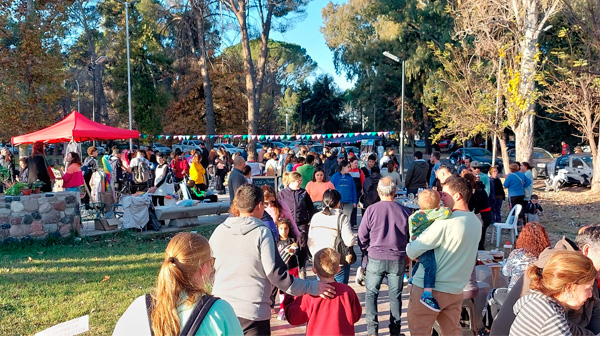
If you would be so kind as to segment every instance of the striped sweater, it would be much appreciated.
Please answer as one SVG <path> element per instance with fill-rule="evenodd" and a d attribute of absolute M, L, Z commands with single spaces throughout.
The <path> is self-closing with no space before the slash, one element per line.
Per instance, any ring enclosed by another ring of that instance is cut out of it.
<path fill-rule="evenodd" d="M 509 336 L 572 336 L 563 308 L 556 300 L 537 291 L 532 291 L 519 299 L 515 304 L 513 308 L 516 317 L 510 329 Z"/>

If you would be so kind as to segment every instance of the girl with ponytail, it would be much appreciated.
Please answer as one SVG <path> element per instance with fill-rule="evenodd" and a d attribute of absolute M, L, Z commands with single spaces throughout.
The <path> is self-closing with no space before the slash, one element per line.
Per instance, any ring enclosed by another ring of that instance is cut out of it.
<path fill-rule="evenodd" d="M 311 220 L 311 224 L 308 235 L 308 247 L 313 256 L 321 249 L 328 248 L 336 249 L 335 243 L 339 232 L 345 245 L 352 248 L 356 241 L 350 225 L 350 218 L 340 210 L 342 196 L 336 189 L 329 189 L 323 193 L 323 210 L 315 214 Z M 343 260 L 340 272 L 335 275 L 336 282 L 348 284 L 350 271 L 350 265 Z"/>
<path fill-rule="evenodd" d="M 519 299 L 515 304 L 513 309 L 516 315 L 515 319 L 510 329 L 509 336 L 545 336 L 572 335 L 565 313 L 568 310 L 578 310 L 591 297 L 597 272 L 591 260 L 578 251 L 557 251 L 550 258 L 543 269 L 533 264 L 527 269 L 527 276 L 530 281 L 530 292 Z"/>
<path fill-rule="evenodd" d="M 140 296 L 132 303 L 117 323 L 113 335 L 142 335 L 173 336 L 180 335 L 193 320 L 200 316 L 196 310 L 212 304 L 196 331 L 189 330 L 188 334 L 197 335 L 243 335 L 240 324 L 232 308 L 226 301 L 219 299 L 215 301 L 210 296 L 214 279 L 214 262 L 208 240 L 199 234 L 184 232 L 174 236 L 167 246 L 164 259 L 158 275 L 156 286 L 150 294 Z"/>

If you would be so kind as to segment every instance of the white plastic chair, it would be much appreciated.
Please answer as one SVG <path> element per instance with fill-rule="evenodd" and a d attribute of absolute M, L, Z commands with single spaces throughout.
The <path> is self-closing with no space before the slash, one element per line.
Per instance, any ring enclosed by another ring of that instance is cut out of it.
<path fill-rule="evenodd" d="M 500 238 L 502 229 L 506 229 L 511 231 L 512 235 L 512 244 L 514 245 L 516 240 L 517 232 L 518 216 L 522 209 L 522 205 L 518 204 L 513 207 L 508 215 L 505 223 L 493 223 L 494 229 L 496 232 L 496 247 L 500 247 Z M 492 241 L 495 234 L 492 231 Z"/>

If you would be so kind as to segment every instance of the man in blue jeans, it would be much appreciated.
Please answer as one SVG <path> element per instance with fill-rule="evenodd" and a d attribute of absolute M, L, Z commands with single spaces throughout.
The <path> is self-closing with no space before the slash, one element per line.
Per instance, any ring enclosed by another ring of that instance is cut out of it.
<path fill-rule="evenodd" d="M 405 269 L 406 247 L 408 240 L 408 218 L 411 213 L 409 209 L 393 201 L 396 191 L 396 185 L 388 176 L 379 180 L 377 191 L 381 201 L 369 206 L 363 216 L 358 232 L 359 246 L 368 252 L 368 260 L 366 270 L 366 290 L 365 299 L 367 330 L 368 335 L 378 335 L 377 302 L 379 291 L 383 278 L 387 276 L 390 302 L 390 335 L 400 335 L 400 322 L 402 301 L 403 279 Z"/>

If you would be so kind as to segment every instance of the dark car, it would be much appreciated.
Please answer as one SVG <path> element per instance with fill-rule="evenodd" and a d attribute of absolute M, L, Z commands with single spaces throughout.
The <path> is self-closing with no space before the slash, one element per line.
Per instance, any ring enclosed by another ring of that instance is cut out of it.
<path fill-rule="evenodd" d="M 556 175 L 559 169 L 565 169 L 569 172 L 566 174 L 568 181 L 567 183 L 585 185 L 590 185 L 592 180 L 593 172 L 593 158 L 591 153 L 579 153 L 577 154 L 572 154 L 559 157 L 546 164 L 546 176 L 549 177 Z"/>
<path fill-rule="evenodd" d="M 543 149 L 544 148 L 534 147 L 532 157 L 532 163 L 530 163 L 533 167 L 532 172 L 533 178 L 536 179 L 539 177 L 546 177 L 546 164 L 551 161 L 555 159 L 553 155 L 549 152 Z M 510 163 L 515 163 L 515 149 L 508 149 L 508 154 Z"/>
<path fill-rule="evenodd" d="M 462 160 L 468 156 L 473 160 L 471 161 L 477 161 L 483 164 L 482 170 L 486 172 L 491 167 L 492 159 L 492 153 L 486 149 L 478 147 L 468 147 L 466 148 L 460 148 L 456 151 L 452 152 L 449 158 L 450 163 L 457 169 L 462 164 Z M 501 173 L 503 169 L 503 165 L 502 161 L 498 158 L 496 158 L 495 163 Z"/>

